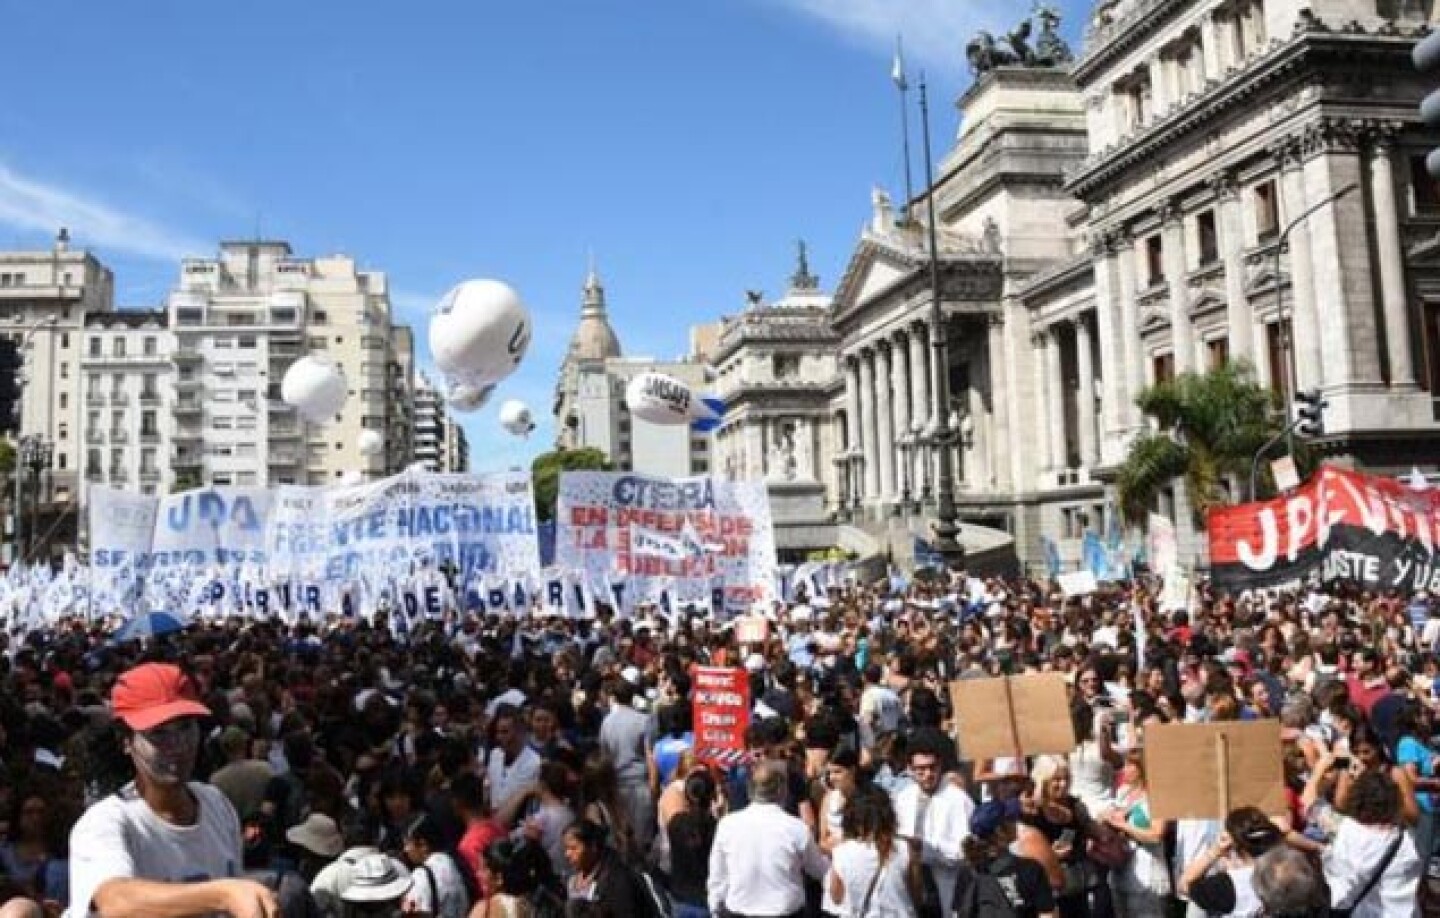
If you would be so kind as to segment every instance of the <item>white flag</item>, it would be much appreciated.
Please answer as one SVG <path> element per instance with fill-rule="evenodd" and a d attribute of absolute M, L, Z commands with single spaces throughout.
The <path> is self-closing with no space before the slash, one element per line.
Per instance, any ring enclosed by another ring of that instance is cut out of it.
<path fill-rule="evenodd" d="M 897 44 L 892 66 L 891 78 L 897 88 L 903 92 L 908 89 L 908 83 L 906 78 L 903 57 L 903 48 L 901 43 L 901 39 L 897 37 Z"/>

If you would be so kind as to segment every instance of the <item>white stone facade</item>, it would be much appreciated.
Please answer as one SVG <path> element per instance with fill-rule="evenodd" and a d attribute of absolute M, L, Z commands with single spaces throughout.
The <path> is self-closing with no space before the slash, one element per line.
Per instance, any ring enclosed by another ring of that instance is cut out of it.
<path fill-rule="evenodd" d="M 170 458 L 175 428 L 173 409 L 176 392 L 173 363 L 174 341 L 164 311 L 119 310 L 91 314 L 86 321 L 79 364 L 84 382 L 79 435 L 83 443 L 82 506 L 90 486 L 98 484 L 148 494 L 166 494 L 177 480 Z"/>

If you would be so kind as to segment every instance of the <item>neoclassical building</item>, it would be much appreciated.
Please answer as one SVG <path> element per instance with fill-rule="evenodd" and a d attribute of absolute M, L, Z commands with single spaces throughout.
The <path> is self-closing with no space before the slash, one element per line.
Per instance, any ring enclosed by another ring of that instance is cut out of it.
<path fill-rule="evenodd" d="M 1419 125 L 1415 107 L 1424 93 L 1407 57 L 1429 14 L 1415 0 L 1126 0 L 1097 6 L 1077 60 L 1058 66 L 981 61 L 975 84 L 960 98 L 961 127 L 935 178 L 941 298 L 949 341 L 950 405 L 932 405 L 930 283 L 924 193 L 897 214 L 878 192 L 872 220 L 853 253 L 832 305 L 843 384 L 833 404 L 835 503 L 843 519 L 884 538 L 899 552 L 907 535 L 924 533 L 934 512 L 935 458 L 925 433 L 944 409 L 960 431 L 954 471 L 968 548 L 989 551 L 1008 538 L 1021 559 L 1038 559 L 1040 534 L 1056 537 L 1072 561 L 1085 529 L 1103 531 L 1113 507 L 1113 475 L 1144 421 L 1134 404 L 1142 387 L 1178 373 L 1242 359 L 1285 398 L 1292 392 L 1289 352 L 1299 387 L 1320 387 L 1329 403 L 1322 451 L 1380 472 L 1436 467 L 1440 363 L 1440 197 L 1422 162 L 1436 138 Z M 1183 490 L 1176 486 L 1155 509 L 1180 525 L 1183 553 L 1199 558 Z"/>

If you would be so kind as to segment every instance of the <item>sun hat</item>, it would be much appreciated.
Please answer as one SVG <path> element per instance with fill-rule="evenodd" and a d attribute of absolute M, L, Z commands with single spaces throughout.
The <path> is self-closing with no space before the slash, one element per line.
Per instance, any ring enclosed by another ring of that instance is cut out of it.
<path fill-rule="evenodd" d="M 170 664 L 150 663 L 135 667 L 121 674 L 112 691 L 112 705 L 115 715 L 134 731 L 145 731 L 180 717 L 201 717 L 210 715 L 209 709 L 199 701 L 194 682 L 177 667 Z"/>
<path fill-rule="evenodd" d="M 412 880 L 409 871 L 397 860 L 385 854 L 369 854 L 360 858 L 355 864 L 350 883 L 341 893 L 342 901 L 353 903 L 385 902 L 397 899 L 411 888 Z"/>
<path fill-rule="evenodd" d="M 314 854 L 329 858 L 338 857 L 344 850 L 344 840 L 335 821 L 329 816 L 319 813 L 313 813 L 301 823 L 287 830 L 286 839 Z"/>

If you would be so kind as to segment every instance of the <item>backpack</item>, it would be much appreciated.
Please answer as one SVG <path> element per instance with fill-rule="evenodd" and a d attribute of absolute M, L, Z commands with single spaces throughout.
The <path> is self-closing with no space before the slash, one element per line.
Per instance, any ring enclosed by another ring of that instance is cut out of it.
<path fill-rule="evenodd" d="M 956 884 L 963 887 L 956 897 L 954 912 L 957 918 L 1018 918 L 1018 912 L 999 880 L 987 871 L 970 868 L 963 868 Z"/>
<path fill-rule="evenodd" d="M 635 885 L 635 898 L 637 906 L 637 918 L 673 918 L 674 908 L 669 894 L 660 881 L 647 870 L 627 868 L 632 874 Z"/>

